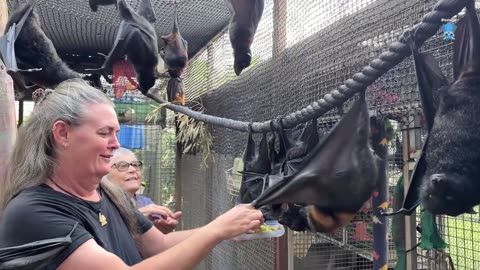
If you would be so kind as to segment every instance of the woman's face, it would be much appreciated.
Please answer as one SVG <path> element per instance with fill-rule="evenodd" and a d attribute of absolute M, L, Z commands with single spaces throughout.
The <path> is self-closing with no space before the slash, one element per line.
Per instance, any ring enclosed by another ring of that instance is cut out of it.
<path fill-rule="evenodd" d="M 112 167 L 110 171 L 110 180 L 119 186 L 126 192 L 132 196 L 136 193 L 141 186 L 141 180 L 142 172 L 140 167 L 136 167 L 129 164 L 138 162 L 137 158 L 133 155 L 128 153 L 118 154 L 112 161 Z M 129 163 L 128 168 L 121 169 L 127 166 L 125 163 Z"/>
<path fill-rule="evenodd" d="M 66 136 L 67 145 L 64 151 L 64 158 L 67 165 L 74 171 L 78 171 L 80 175 L 93 175 L 100 178 L 109 173 L 110 169 L 110 161 L 113 155 L 113 151 L 120 146 L 117 138 L 117 134 L 119 130 L 119 125 L 116 114 L 113 107 L 108 104 L 93 104 L 88 107 L 87 111 L 84 115 L 79 126 L 75 127 L 68 126 L 68 132 Z"/>

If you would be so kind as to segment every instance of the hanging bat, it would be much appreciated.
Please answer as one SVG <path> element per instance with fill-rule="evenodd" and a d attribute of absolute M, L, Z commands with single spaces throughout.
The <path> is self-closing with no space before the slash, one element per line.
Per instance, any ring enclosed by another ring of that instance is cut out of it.
<path fill-rule="evenodd" d="M 454 82 L 440 94 L 438 107 L 428 139 L 425 159 L 427 166 L 420 189 L 420 198 L 425 209 L 433 214 L 443 214 L 455 216 L 465 213 L 473 213 L 473 207 L 480 204 L 480 185 L 477 181 L 480 177 L 480 153 L 476 147 L 480 143 L 478 114 L 480 114 L 480 26 L 475 9 L 475 1 L 471 0 L 467 2 L 465 15 L 457 24 L 453 49 L 453 56 Z"/>
<path fill-rule="evenodd" d="M 247 147 L 244 156 L 244 168 L 242 181 L 239 193 L 239 199 L 240 203 L 249 203 L 256 199 L 263 191 L 266 188 L 268 180 L 268 175 L 270 171 L 270 162 L 267 141 L 266 134 L 264 132 L 257 151 L 255 143 L 253 139 L 252 132 L 249 132 Z"/>
<path fill-rule="evenodd" d="M 315 119 L 306 124 L 299 137 L 288 150 L 286 153 L 286 158 L 283 170 L 284 176 L 292 175 L 300 168 L 310 152 L 316 145 L 320 141 L 319 135 L 317 129 L 317 120 Z"/>
<path fill-rule="evenodd" d="M 264 0 L 225 0 L 226 3 L 232 15 L 229 25 L 229 35 L 234 54 L 234 69 L 236 76 L 240 75 L 243 70 L 251 64 L 252 53 L 250 47 L 253 42 L 256 31 L 264 10 Z"/>
<path fill-rule="evenodd" d="M 430 53 L 420 53 L 414 42 L 415 42 L 414 33 L 412 33 L 408 41 L 411 48 L 417 80 L 417 86 L 422 104 L 427 131 L 430 133 L 434 122 L 435 115 L 437 111 L 438 103 L 438 96 L 448 84 L 448 82 L 435 59 Z M 393 213 L 382 213 L 382 215 L 392 215 L 402 213 L 402 214 L 411 215 L 420 203 L 420 187 L 424 178 L 427 167 L 426 155 L 429 148 L 429 137 L 428 135 L 422 148 L 421 154 L 415 165 L 414 169 L 410 178 L 410 182 L 405 199 L 401 208 Z"/>
<path fill-rule="evenodd" d="M 173 30 L 169 35 L 161 37 L 164 42 L 164 47 L 160 50 L 160 55 L 164 61 L 167 67 L 167 71 L 171 78 L 167 89 L 168 97 L 168 101 L 183 105 L 185 104 L 185 101 L 183 91 L 183 84 L 181 76 L 188 63 L 188 43 L 182 36 L 179 30 L 178 25 L 177 4 L 175 3 Z"/>
<path fill-rule="evenodd" d="M 148 4 L 151 0 L 141 0 L 140 4 L 139 13 L 135 12 L 128 4 L 125 0 L 119 0 L 118 5 L 121 21 L 113 47 L 101 68 L 96 70 L 101 72 L 107 81 L 112 82 L 108 77 L 107 73 L 111 73 L 111 69 L 114 62 L 124 58 L 126 55 L 128 61 L 132 64 L 136 72 L 139 89 L 143 94 L 157 101 L 156 97 L 148 93 L 149 89 L 154 86 L 158 74 L 156 68 L 158 61 L 157 55 L 158 51 L 157 36 L 153 26 L 144 16 L 144 12 L 146 12 Z"/>
<path fill-rule="evenodd" d="M 118 8 L 117 4 L 117 0 L 89 0 L 89 5 L 90 7 L 93 12 L 97 12 L 98 8 L 98 6 L 103 5 L 111 5 L 116 4 L 114 5 Z"/>
<path fill-rule="evenodd" d="M 286 176 L 292 175 L 297 172 L 302 165 L 305 159 L 307 159 L 309 154 L 319 141 L 319 135 L 317 129 L 317 120 L 315 119 L 306 124 L 302 131 L 302 132 L 295 142 L 291 143 L 289 138 L 288 140 L 291 145 L 286 152 L 281 175 Z M 278 222 L 296 231 L 305 231 L 308 227 L 308 221 L 301 212 L 306 205 L 304 204 L 286 204 L 286 210 L 282 211 L 279 217 Z"/>
<path fill-rule="evenodd" d="M 360 95 L 359 99 L 325 138 L 312 149 L 312 153 L 304 162 L 301 168 L 293 175 L 284 177 L 281 181 L 265 190 L 252 204 L 256 209 L 264 205 L 284 203 L 305 204 L 308 205 L 301 211 L 308 221 L 310 230 L 318 232 L 329 232 L 348 223 L 356 213 L 370 197 L 375 188 L 378 177 L 377 160 L 370 146 L 369 137 L 369 119 L 364 90 Z"/>
<path fill-rule="evenodd" d="M 9 73 L 20 88 L 26 89 L 30 87 L 25 86 L 25 80 L 34 83 L 41 87 L 53 88 L 64 80 L 81 77 L 80 75 L 69 68 L 58 55 L 52 42 L 45 34 L 41 28 L 39 19 L 35 9 L 37 2 L 36 0 L 30 0 L 27 4 L 15 10 L 10 17 L 6 26 L 6 33 L 0 39 L 0 54 Z"/>
<path fill-rule="evenodd" d="M 284 174 L 283 168 L 285 167 L 286 157 L 287 150 L 293 145 L 292 139 L 292 135 L 290 131 L 286 130 L 282 127 L 275 132 L 274 131 L 268 141 L 268 148 L 270 164 L 270 171 L 266 178 L 267 187 L 273 185 L 278 182 L 283 178 Z M 277 220 L 282 223 L 282 216 L 284 211 L 282 208 L 282 204 L 275 204 L 273 205 L 267 205 L 260 208 L 264 216 L 264 220 Z M 278 135 L 279 152 L 277 152 L 275 148 L 276 140 L 276 135 Z M 285 225 L 289 225 L 291 223 L 287 220 Z M 276 130 L 273 127 L 272 125 L 272 130 Z"/>

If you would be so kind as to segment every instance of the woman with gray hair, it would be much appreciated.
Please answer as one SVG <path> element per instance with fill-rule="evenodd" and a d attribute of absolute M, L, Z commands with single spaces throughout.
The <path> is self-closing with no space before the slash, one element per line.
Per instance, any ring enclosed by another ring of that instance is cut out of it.
<path fill-rule="evenodd" d="M 151 198 L 137 194 L 137 193 L 141 186 L 143 162 L 139 161 L 136 155 L 131 150 L 121 147 L 113 151 L 113 155 L 110 161 L 111 170 L 107 178 L 121 188 L 129 197 L 132 202 L 142 214 L 151 220 L 156 228 L 163 232 L 165 234 L 170 232 L 175 228 L 182 213 L 178 212 L 174 213 L 169 209 L 167 207 L 155 204 Z"/>
<path fill-rule="evenodd" d="M 109 181 L 101 179 L 110 172 L 110 163 L 114 150 L 120 147 L 117 138 L 119 126 L 112 101 L 103 93 L 80 80 L 70 80 L 62 83 L 53 91 L 47 91 L 37 99 L 37 103 L 29 120 L 20 130 L 14 147 L 0 199 L 0 248 L 15 247 L 41 240 L 71 236 L 71 242 L 55 256 L 48 261 L 46 269 L 173 269 L 193 269 L 218 243 L 259 227 L 263 221 L 262 213 L 248 205 L 238 205 L 204 226 L 193 230 L 174 232 L 165 235 L 155 228 L 149 220 L 132 206 L 124 192 Z"/>

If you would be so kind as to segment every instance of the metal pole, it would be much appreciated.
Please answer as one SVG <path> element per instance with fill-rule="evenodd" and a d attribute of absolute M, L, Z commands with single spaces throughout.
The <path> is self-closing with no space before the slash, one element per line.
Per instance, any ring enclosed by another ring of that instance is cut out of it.
<path fill-rule="evenodd" d="M 373 258 L 373 270 L 381 270 L 388 269 L 388 253 L 387 226 L 386 217 L 379 214 L 381 210 L 385 211 L 388 207 L 388 196 L 387 159 L 387 141 L 383 117 L 372 117 L 372 146 L 376 154 L 379 158 L 378 165 L 378 174 L 379 174 L 376 191 L 374 193 L 372 202 L 373 204 L 374 213 L 377 217 L 378 220 L 373 224 L 374 251 Z"/>
<path fill-rule="evenodd" d="M 287 0 L 273 0 L 273 22 L 272 45 L 272 58 L 276 58 L 281 57 L 281 55 L 284 51 L 286 47 L 286 22 Z M 287 228 L 287 232 L 281 237 L 276 239 L 276 259 L 275 257 L 276 265 L 276 270 L 289 270 L 289 258 L 293 258 L 293 254 L 289 254 L 289 234 Z"/>

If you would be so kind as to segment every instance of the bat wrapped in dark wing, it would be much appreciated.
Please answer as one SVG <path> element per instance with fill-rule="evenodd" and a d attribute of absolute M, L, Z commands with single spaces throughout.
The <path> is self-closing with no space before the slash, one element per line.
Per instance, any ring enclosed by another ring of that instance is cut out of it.
<path fill-rule="evenodd" d="M 467 1 L 465 16 L 457 24 L 453 49 L 454 82 L 448 87 L 443 88 L 439 95 L 439 103 L 427 141 L 428 145 L 425 156 L 426 168 L 420 188 L 420 200 L 426 210 L 434 214 L 444 214 L 452 216 L 473 212 L 473 207 L 480 203 L 480 165 L 480 152 L 477 148 L 480 144 L 480 122 L 478 116 L 480 112 L 480 27 L 475 8 L 475 0 Z"/>
<path fill-rule="evenodd" d="M 283 178 L 287 152 L 293 144 L 291 136 L 292 136 L 291 131 L 285 129 L 281 126 L 278 130 L 272 132 L 272 136 L 269 138 L 268 143 L 269 154 L 270 164 L 270 172 L 267 177 L 267 187 L 273 185 L 278 182 Z M 280 220 L 283 213 L 282 204 L 276 204 L 272 205 L 266 205 L 260 208 L 264 215 L 265 220 Z M 277 134 L 278 136 L 278 141 L 279 149 L 277 152 L 275 148 Z M 272 130 L 276 130 L 273 127 L 273 121 L 272 124 Z M 287 224 L 291 224 L 288 221 L 287 219 Z"/>
<path fill-rule="evenodd" d="M 287 150 L 285 160 L 283 167 L 283 175 L 286 176 L 294 174 L 302 165 L 304 161 L 308 156 L 311 151 L 318 143 L 320 139 L 317 128 L 317 120 L 315 119 L 306 124 L 302 131 L 300 135 L 290 148 Z"/>
<path fill-rule="evenodd" d="M 438 96 L 441 89 L 446 87 L 448 83 L 433 55 L 426 53 L 420 53 L 415 43 L 414 35 L 411 35 L 408 41 L 412 51 L 417 81 L 417 86 L 422 104 L 425 121 L 428 132 L 431 131 L 438 105 Z M 395 212 L 387 215 L 402 213 L 402 214 L 411 215 L 420 203 L 420 188 L 427 169 L 426 155 L 429 148 L 429 137 L 428 135 L 422 148 L 420 156 L 416 163 L 412 174 L 410 178 L 410 182 L 405 199 L 401 208 Z"/>
<path fill-rule="evenodd" d="M 7 23 L 6 28 L 6 33 L 0 39 L 0 54 L 9 73 L 13 78 L 18 89 L 25 91 L 29 87 L 26 87 L 25 82 L 31 82 L 41 87 L 53 88 L 60 83 L 66 80 L 74 78 L 81 78 L 80 74 L 76 73 L 67 66 L 58 55 L 52 41 L 46 36 L 41 27 L 39 18 L 35 8 L 37 0 L 31 0 L 21 7 L 14 10 Z"/>
<path fill-rule="evenodd" d="M 311 151 L 319 142 L 319 136 L 317 128 L 317 120 L 314 119 L 305 125 L 301 133 L 294 143 L 289 143 L 291 145 L 286 152 L 284 163 L 282 165 L 282 175 L 287 176 L 292 175 L 299 170 Z M 306 205 L 307 204 L 293 204 L 291 203 L 286 205 L 286 209 L 282 211 L 278 222 L 293 230 L 298 231 L 305 231 L 308 227 L 308 222 L 305 216 L 301 212 Z"/>
<path fill-rule="evenodd" d="M 78 221 L 73 227 L 71 231 L 67 236 L 63 237 L 42 240 L 18 246 L 3 248 L 0 249 L 0 270 L 14 269 L 17 270 L 38 270 L 45 269 L 49 261 L 55 257 L 72 242 L 71 236 L 78 224 Z"/>
<path fill-rule="evenodd" d="M 151 23 L 145 16 L 151 12 L 148 7 L 151 7 L 150 0 L 141 0 L 138 12 L 134 11 L 125 0 L 118 0 L 118 7 L 121 21 L 113 47 L 109 53 L 102 67 L 97 70 L 101 71 L 107 81 L 111 82 L 108 76 L 111 71 L 113 63 L 122 59 L 126 56 L 128 61 L 132 64 L 136 73 L 138 85 L 141 92 L 145 95 L 152 98 L 148 92 L 151 87 L 153 87 L 158 76 L 157 68 L 158 60 L 158 48 L 156 31 Z"/>
<path fill-rule="evenodd" d="M 264 205 L 285 203 L 304 204 L 308 205 L 304 212 L 308 220 L 310 230 L 324 232 L 333 230 L 347 223 L 370 197 L 376 185 L 378 179 L 377 160 L 370 146 L 369 135 L 369 119 L 364 90 L 359 99 L 325 138 L 317 144 L 299 170 L 292 175 L 284 177 L 281 181 L 266 190 L 251 204 L 258 208 Z"/>
<path fill-rule="evenodd" d="M 270 172 L 270 163 L 266 133 L 263 133 L 258 149 L 257 149 L 251 130 L 248 137 L 247 147 L 244 156 L 244 170 L 241 172 L 243 175 L 239 193 L 239 203 L 249 203 L 256 199 L 264 190 L 268 183 L 268 175 Z"/>
<path fill-rule="evenodd" d="M 264 0 L 224 0 L 232 14 L 232 15 L 229 25 L 229 34 L 230 40 L 234 53 L 234 70 L 237 76 L 240 75 L 243 70 L 251 64 L 252 53 L 250 47 L 253 42 L 256 31 L 264 10 Z"/>
<path fill-rule="evenodd" d="M 181 76 L 185 68 L 188 64 L 188 44 L 179 31 L 178 22 L 177 6 L 176 5 L 174 15 L 174 20 L 172 32 L 168 35 L 161 37 L 164 43 L 164 47 L 160 51 L 160 55 L 166 64 L 168 72 L 171 78 L 170 79 L 167 87 L 168 101 L 183 105 L 185 104 L 185 100 L 183 90 L 183 84 Z"/>

